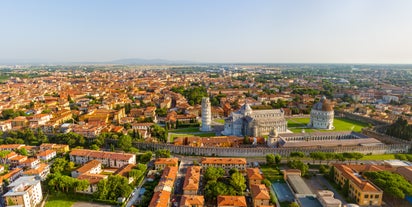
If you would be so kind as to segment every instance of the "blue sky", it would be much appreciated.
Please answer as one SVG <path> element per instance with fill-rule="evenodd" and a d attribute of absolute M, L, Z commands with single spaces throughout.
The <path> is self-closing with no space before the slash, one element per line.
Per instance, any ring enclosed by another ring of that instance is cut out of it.
<path fill-rule="evenodd" d="M 286 0 L 282 1 L 268 0 L 218 0 L 196 1 L 192 0 L 136 1 L 75 0 L 65 1 L 17 1 L 0 1 L 0 60 L 86 61 L 104 61 L 127 58 L 183 60 L 203 62 L 249 62 L 326 63 L 412 63 L 412 0 Z"/>

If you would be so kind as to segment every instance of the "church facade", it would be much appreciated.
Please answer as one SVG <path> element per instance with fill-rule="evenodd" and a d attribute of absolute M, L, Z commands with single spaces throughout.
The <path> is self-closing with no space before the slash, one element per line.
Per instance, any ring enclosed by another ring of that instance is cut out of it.
<path fill-rule="evenodd" d="M 284 117 L 284 113 L 281 109 L 261 110 L 252 110 L 249 104 L 245 103 L 238 111 L 231 113 L 229 117 L 225 119 L 224 129 L 222 132 L 223 135 L 246 136 L 260 136 L 267 135 L 274 128 L 280 133 L 287 132 L 287 122 Z"/>

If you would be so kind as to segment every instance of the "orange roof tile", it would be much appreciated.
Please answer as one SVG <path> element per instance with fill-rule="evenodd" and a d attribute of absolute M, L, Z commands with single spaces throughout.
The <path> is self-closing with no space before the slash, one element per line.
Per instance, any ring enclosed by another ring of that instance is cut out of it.
<path fill-rule="evenodd" d="M 247 163 L 245 158 L 215 158 L 203 157 L 201 163 L 204 164 L 245 164 Z"/>
<path fill-rule="evenodd" d="M 218 207 L 221 206 L 234 206 L 243 207 L 247 207 L 247 205 L 246 201 L 245 196 L 218 196 L 217 201 L 217 203 Z"/>

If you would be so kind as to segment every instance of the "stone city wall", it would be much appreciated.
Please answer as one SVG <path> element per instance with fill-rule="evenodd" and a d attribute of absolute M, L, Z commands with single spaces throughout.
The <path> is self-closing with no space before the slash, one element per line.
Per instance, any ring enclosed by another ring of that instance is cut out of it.
<path fill-rule="evenodd" d="M 308 155 L 312 152 L 322 151 L 323 152 L 334 152 L 338 153 L 347 152 L 359 152 L 365 154 L 375 154 L 398 153 L 406 153 L 410 152 L 411 146 L 410 144 L 396 144 L 376 146 L 360 146 L 346 147 L 324 148 L 262 148 L 237 148 L 199 147 L 181 146 L 177 146 L 169 144 L 157 143 L 139 143 L 141 142 L 132 144 L 137 148 L 143 150 L 150 150 L 154 151 L 160 149 L 166 149 L 173 153 L 180 154 L 188 155 L 207 156 L 224 156 L 247 157 L 255 157 L 264 156 L 267 154 L 279 154 L 282 156 L 288 156 L 292 152 L 300 151 L 305 153 Z"/>

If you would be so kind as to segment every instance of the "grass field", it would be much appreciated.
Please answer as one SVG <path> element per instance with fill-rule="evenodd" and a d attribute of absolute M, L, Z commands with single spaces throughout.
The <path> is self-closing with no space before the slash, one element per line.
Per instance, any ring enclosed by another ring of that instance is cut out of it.
<path fill-rule="evenodd" d="M 214 121 L 218 123 L 224 124 L 224 119 L 215 119 Z"/>
<path fill-rule="evenodd" d="M 359 160 L 391 160 L 396 159 L 394 154 L 382 154 L 380 155 L 366 155 L 362 158 Z"/>
<path fill-rule="evenodd" d="M 175 133 L 179 133 L 194 132 L 200 132 L 199 127 L 192 127 L 188 128 L 182 128 L 178 129 L 170 130 L 170 132 Z"/>
<path fill-rule="evenodd" d="M 307 124 L 310 122 L 310 118 L 289 118 L 287 119 L 288 123 L 288 129 L 293 132 L 296 133 L 300 133 L 305 128 L 305 132 L 326 131 L 351 131 L 360 132 L 363 127 L 367 127 L 368 125 L 364 123 L 344 118 L 335 118 L 334 121 L 334 125 L 335 129 L 331 130 L 324 130 L 307 128 Z"/>
<path fill-rule="evenodd" d="M 48 198 L 47 203 L 46 201 L 45 207 L 71 207 L 76 201 L 75 199 L 71 198 L 67 195 L 62 193 L 58 193 L 58 194 L 49 195 Z"/>
<path fill-rule="evenodd" d="M 262 172 L 264 175 L 264 177 L 272 182 L 274 182 L 278 180 L 283 180 L 283 175 L 276 169 L 272 166 L 261 166 L 260 168 Z"/>

